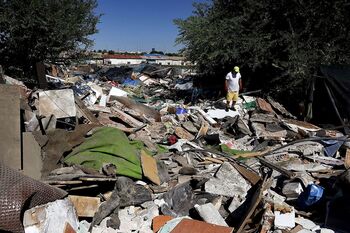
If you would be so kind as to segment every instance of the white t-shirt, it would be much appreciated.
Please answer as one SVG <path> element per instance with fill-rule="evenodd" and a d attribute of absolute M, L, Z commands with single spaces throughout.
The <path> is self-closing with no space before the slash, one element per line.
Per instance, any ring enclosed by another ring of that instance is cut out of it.
<path fill-rule="evenodd" d="M 232 74 L 234 73 L 230 72 L 226 75 L 226 80 L 228 80 L 228 91 L 233 91 L 238 92 L 239 90 L 239 81 L 241 78 L 241 77 L 240 73 Z"/>

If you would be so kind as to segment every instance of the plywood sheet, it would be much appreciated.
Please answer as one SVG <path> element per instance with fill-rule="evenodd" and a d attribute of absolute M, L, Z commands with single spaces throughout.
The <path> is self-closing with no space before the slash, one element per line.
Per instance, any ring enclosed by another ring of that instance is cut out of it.
<path fill-rule="evenodd" d="M 0 145 L 0 162 L 16 170 L 20 170 L 22 168 L 21 155 L 21 142 L 20 119 L 20 96 L 19 87 L 12 85 L 7 85 L 1 84 L 0 87 Z"/>
<path fill-rule="evenodd" d="M 158 170 L 156 161 L 153 157 L 149 155 L 144 151 L 142 149 L 141 154 L 141 159 L 143 172 L 144 176 L 148 178 L 149 180 L 158 185 L 160 185 L 161 182 L 158 174 Z"/>

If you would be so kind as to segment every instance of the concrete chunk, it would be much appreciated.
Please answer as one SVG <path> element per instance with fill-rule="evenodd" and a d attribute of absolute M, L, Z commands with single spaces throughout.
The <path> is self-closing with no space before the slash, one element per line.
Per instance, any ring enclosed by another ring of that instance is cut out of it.
<path fill-rule="evenodd" d="M 195 208 L 199 214 L 203 219 L 205 221 L 208 223 L 214 224 L 222 226 L 228 226 L 226 222 L 212 203 L 206 203 L 208 204 L 200 205 L 195 205 Z"/>
<path fill-rule="evenodd" d="M 282 190 L 283 195 L 284 195 L 288 198 L 292 199 L 294 198 L 298 198 L 301 193 L 303 192 L 303 188 L 301 184 L 298 182 L 291 182 L 293 183 L 289 183 L 285 184 Z"/>
<path fill-rule="evenodd" d="M 40 115 L 46 116 L 49 117 L 52 113 L 57 118 L 61 118 L 72 117 L 76 116 L 76 110 L 73 90 L 69 89 L 65 89 L 61 90 L 57 90 L 43 91 L 39 93 L 39 109 Z"/>
<path fill-rule="evenodd" d="M 25 233 L 39 233 L 43 232 L 58 233 L 63 233 L 67 230 L 66 226 L 69 224 L 70 228 L 76 232 L 78 231 L 79 222 L 78 221 L 73 204 L 67 199 L 59 200 L 43 205 L 35 207 L 24 212 L 23 223 L 25 229 Z"/>
<path fill-rule="evenodd" d="M 205 187 L 205 191 L 212 194 L 223 195 L 223 196 L 234 197 L 235 195 L 239 195 L 243 197 L 245 196 L 247 192 L 251 187 L 251 186 L 240 174 L 230 163 L 226 162 L 221 165 L 221 166 L 213 178 L 206 182 Z"/>

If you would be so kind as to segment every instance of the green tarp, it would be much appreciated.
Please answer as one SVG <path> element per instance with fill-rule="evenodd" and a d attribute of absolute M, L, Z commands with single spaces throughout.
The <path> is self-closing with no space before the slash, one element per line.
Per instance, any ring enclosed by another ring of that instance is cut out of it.
<path fill-rule="evenodd" d="M 103 127 L 96 130 L 91 137 L 89 137 L 79 146 L 74 149 L 63 161 L 70 165 L 72 164 L 81 165 L 85 167 L 100 170 L 103 165 L 107 163 L 114 164 L 118 175 L 122 175 L 138 179 L 142 179 L 142 171 L 139 153 L 140 149 L 144 147 L 143 143 L 138 141 L 129 141 L 126 135 L 121 131 L 115 128 L 107 127 Z"/>

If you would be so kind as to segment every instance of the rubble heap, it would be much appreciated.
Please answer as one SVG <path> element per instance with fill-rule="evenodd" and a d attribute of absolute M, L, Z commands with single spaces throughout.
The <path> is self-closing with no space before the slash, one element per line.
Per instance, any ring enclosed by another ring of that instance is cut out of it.
<path fill-rule="evenodd" d="M 0 99 L 2 128 L 0 175 L 0 230 L 15 232 L 156 232 L 160 233 L 207 232 L 350 232 L 347 216 L 350 185 L 350 153 L 348 137 L 339 131 L 324 129 L 306 122 L 299 121 L 280 104 L 269 97 L 265 99 L 242 94 L 235 111 L 226 112 L 224 100 L 198 100 L 190 73 L 177 74 L 174 69 L 158 66 L 144 65 L 133 67 L 105 67 L 95 71 L 88 67 L 70 67 L 47 65 L 47 75 L 48 89 L 29 89 L 22 83 L 5 75 L 0 76 Z M 192 100 L 192 105 L 185 102 L 186 97 Z"/>

